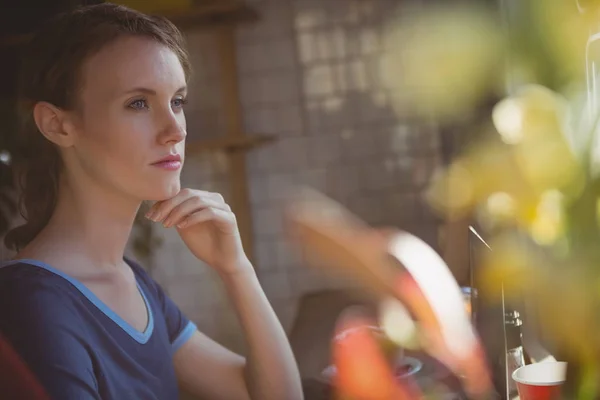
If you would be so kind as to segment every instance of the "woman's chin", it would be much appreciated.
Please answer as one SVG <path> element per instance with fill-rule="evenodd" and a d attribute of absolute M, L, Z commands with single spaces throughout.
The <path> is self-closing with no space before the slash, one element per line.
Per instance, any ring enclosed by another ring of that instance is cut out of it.
<path fill-rule="evenodd" d="M 181 186 L 179 182 L 175 182 L 177 183 L 167 184 L 162 187 L 158 187 L 153 190 L 148 197 L 147 200 L 154 201 L 160 201 L 169 199 L 173 197 L 179 193 L 181 189 Z"/>

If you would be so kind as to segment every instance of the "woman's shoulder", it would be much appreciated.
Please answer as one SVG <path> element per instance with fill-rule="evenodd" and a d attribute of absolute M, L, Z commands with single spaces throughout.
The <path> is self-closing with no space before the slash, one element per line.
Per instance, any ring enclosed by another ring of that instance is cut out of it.
<path fill-rule="evenodd" d="M 18 262 L 0 267 L 0 332 L 12 342 L 27 339 L 28 342 L 35 341 L 46 343 L 61 343 L 74 335 L 82 336 L 86 332 L 81 323 L 82 308 L 77 305 L 77 301 L 72 289 L 65 283 L 63 279 L 44 269 L 31 264 Z"/>
<path fill-rule="evenodd" d="M 53 308 L 57 309 L 61 308 L 67 313 L 67 306 L 72 303 L 72 297 L 68 282 L 50 271 L 27 262 L 16 261 L 0 264 L 0 315 L 6 314 L 8 309 L 19 309 L 24 312 L 37 313 L 46 313 Z"/>
<path fill-rule="evenodd" d="M 0 287 L 6 288 L 6 289 L 25 286 L 30 286 L 51 287 L 60 286 L 61 281 L 60 277 L 44 268 L 29 262 L 19 260 L 17 261 L 11 261 L 0 263 Z"/>

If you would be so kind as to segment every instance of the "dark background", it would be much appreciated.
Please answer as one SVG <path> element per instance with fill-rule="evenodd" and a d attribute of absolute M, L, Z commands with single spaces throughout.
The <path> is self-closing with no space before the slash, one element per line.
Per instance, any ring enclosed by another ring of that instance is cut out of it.
<path fill-rule="evenodd" d="M 5 100 L 12 97 L 15 91 L 16 75 L 18 67 L 18 51 L 22 42 L 27 39 L 27 35 L 36 29 L 43 21 L 60 12 L 79 5 L 93 4 L 103 2 L 98 0 L 22 0 L 16 1 L 0 0 L 0 99 Z"/>

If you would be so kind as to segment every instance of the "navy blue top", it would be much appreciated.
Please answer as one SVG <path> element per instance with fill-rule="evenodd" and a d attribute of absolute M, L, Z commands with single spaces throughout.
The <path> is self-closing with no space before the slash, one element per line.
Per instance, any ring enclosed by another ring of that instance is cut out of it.
<path fill-rule="evenodd" d="M 133 271 L 148 312 L 148 324 L 144 332 L 138 331 L 122 319 L 80 282 L 46 264 L 33 260 L 18 260 L 3 264 L 0 268 L 0 331 L 18 352 L 53 399 L 64 400 L 119 400 L 124 399 L 165 400 L 177 399 L 179 395 L 172 359 L 175 351 L 193 335 L 196 327 L 165 294 L 158 284 L 138 265 L 127 260 Z"/>

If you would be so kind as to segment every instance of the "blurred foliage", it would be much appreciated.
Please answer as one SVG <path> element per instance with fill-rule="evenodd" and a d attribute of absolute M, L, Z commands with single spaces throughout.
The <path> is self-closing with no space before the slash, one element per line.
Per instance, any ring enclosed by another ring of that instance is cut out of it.
<path fill-rule="evenodd" d="M 452 121 L 472 112 L 482 100 L 493 94 L 502 94 L 506 97 L 496 104 L 487 123 L 473 128 L 483 132 L 433 182 L 428 193 L 429 204 L 448 219 L 472 216 L 489 232 L 492 250 L 486 262 L 483 292 L 499 300 L 503 289 L 507 300 L 520 300 L 523 295 L 539 311 L 542 329 L 549 337 L 553 347 L 573 365 L 578 374 L 573 379 L 575 392 L 566 393 L 566 397 L 591 398 L 599 397 L 600 367 L 600 270 L 600 177 L 595 153 L 598 146 L 598 111 L 586 103 L 586 46 L 588 37 L 600 27 L 600 1 L 589 1 L 579 4 L 573 0 L 531 0 L 518 2 L 505 1 L 502 11 L 465 4 L 462 8 L 435 5 L 414 10 L 405 9 L 390 23 L 387 36 L 390 54 L 382 66 L 385 77 L 403 93 L 401 104 L 411 104 L 415 113 L 425 116 L 433 114 L 440 121 Z"/>

